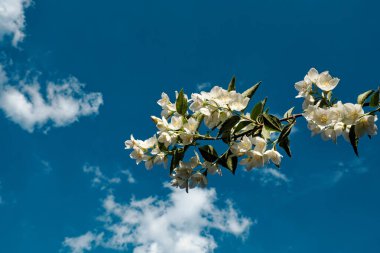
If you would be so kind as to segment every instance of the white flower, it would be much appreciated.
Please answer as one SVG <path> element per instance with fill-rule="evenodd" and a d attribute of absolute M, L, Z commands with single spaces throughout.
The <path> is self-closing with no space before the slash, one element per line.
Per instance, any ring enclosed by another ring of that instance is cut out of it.
<path fill-rule="evenodd" d="M 236 143 L 233 144 L 230 149 L 233 154 L 237 156 L 241 156 L 243 155 L 250 150 L 251 150 L 252 146 L 252 143 L 250 138 L 246 136 L 243 136 L 242 140 L 240 142 Z"/>
<path fill-rule="evenodd" d="M 171 119 L 171 123 L 169 125 L 169 129 L 174 130 L 178 130 L 182 128 L 183 126 L 183 116 L 173 116 Z"/>
<path fill-rule="evenodd" d="M 283 157 L 279 152 L 273 149 L 271 149 L 264 152 L 264 158 L 266 161 L 271 160 L 272 162 L 278 166 L 279 166 L 281 162 L 281 158 Z"/>
<path fill-rule="evenodd" d="M 209 129 L 213 128 L 217 126 L 220 127 L 221 125 L 220 123 L 224 121 L 231 116 L 231 113 L 232 112 L 215 110 L 210 116 L 205 115 L 205 124 Z"/>
<path fill-rule="evenodd" d="M 139 146 L 139 143 L 142 141 L 136 140 L 135 139 L 131 133 L 130 140 L 126 140 L 125 143 L 125 149 L 131 149 L 135 147 L 135 146 Z"/>
<path fill-rule="evenodd" d="M 198 185 L 203 188 L 207 185 L 207 179 L 202 173 L 198 172 L 197 172 L 192 175 L 191 175 L 189 184 L 189 188 L 194 188 Z"/>
<path fill-rule="evenodd" d="M 154 159 L 154 164 L 163 164 L 166 169 L 167 163 L 167 157 L 165 153 L 163 152 L 158 152 L 160 153 L 155 154 Z"/>
<path fill-rule="evenodd" d="M 154 162 L 154 158 L 149 158 L 149 159 L 145 161 L 145 168 L 149 170 L 152 169 Z"/>
<path fill-rule="evenodd" d="M 154 147 L 157 143 L 157 139 L 155 135 L 154 136 L 142 142 L 141 142 L 139 146 L 144 149 L 149 149 Z"/>
<path fill-rule="evenodd" d="M 157 140 L 156 136 L 154 136 L 144 141 L 140 140 L 136 140 L 131 134 L 130 139 L 131 140 L 126 140 L 125 143 L 125 149 L 139 148 L 143 149 L 147 149 L 152 148 L 157 144 Z"/>
<path fill-rule="evenodd" d="M 192 134 L 187 133 L 185 132 L 186 133 L 181 133 L 180 136 L 183 145 L 188 145 L 192 143 L 193 141 L 193 139 L 194 135 Z"/>
<path fill-rule="evenodd" d="M 231 111 L 240 111 L 244 109 L 247 105 L 249 101 L 249 98 L 245 97 L 241 94 L 234 91 L 228 91 L 221 88 L 222 87 L 214 86 L 209 93 L 202 90 L 201 94 L 192 94 L 192 103 L 189 108 L 194 112 L 198 111 L 204 115 L 205 115 L 205 123 L 210 129 L 216 126 L 222 121 L 231 115 Z"/>
<path fill-rule="evenodd" d="M 192 102 L 189 107 L 190 110 L 194 112 L 199 111 L 203 106 L 205 101 L 202 95 L 201 95 L 197 93 L 193 93 L 191 96 L 192 100 Z"/>
<path fill-rule="evenodd" d="M 246 169 L 246 170 L 250 171 L 253 168 L 258 168 L 264 166 L 265 160 L 262 152 L 260 152 L 253 150 L 251 150 L 246 153 L 247 154 L 247 158 L 242 159 L 240 162 L 241 165 L 245 165 Z"/>
<path fill-rule="evenodd" d="M 228 105 L 229 108 L 234 111 L 241 111 L 246 108 L 250 99 L 248 97 L 244 97 L 242 94 L 238 93 L 235 91 L 230 91 L 229 94 L 231 100 Z"/>
<path fill-rule="evenodd" d="M 143 151 L 143 150 L 137 147 L 134 147 L 133 152 L 131 152 L 130 156 L 131 158 L 136 160 L 136 164 L 138 164 L 142 161 L 145 161 L 150 157 L 146 155 Z"/>
<path fill-rule="evenodd" d="M 260 137 L 256 136 L 251 139 L 252 144 L 255 145 L 254 151 L 257 151 L 261 153 L 265 153 L 264 152 L 266 149 L 267 144 L 266 140 Z"/>
<path fill-rule="evenodd" d="M 199 165 L 200 164 L 199 157 L 197 153 L 196 152 L 194 157 L 193 157 L 187 162 L 180 161 L 178 167 L 174 169 L 174 173 L 171 177 L 174 179 L 171 181 L 171 185 L 174 186 L 181 188 L 187 188 L 188 186 L 189 180 L 192 175 L 193 171 L 193 169 Z M 198 182 L 196 177 L 194 183 Z"/>
<path fill-rule="evenodd" d="M 339 78 L 334 78 L 330 75 L 328 71 L 325 71 L 321 73 L 320 72 L 318 80 L 316 83 L 316 84 L 320 89 L 324 91 L 328 91 L 332 90 L 336 87 L 340 80 Z"/>
<path fill-rule="evenodd" d="M 317 106 L 309 106 L 307 110 L 303 114 L 306 119 L 308 122 L 308 127 L 312 132 L 313 135 L 320 133 L 322 130 L 332 126 L 337 122 L 338 116 L 334 109 L 330 108 L 321 108 Z"/>
<path fill-rule="evenodd" d="M 346 103 L 342 106 L 344 106 L 345 113 L 343 122 L 348 125 L 352 125 L 364 114 L 364 110 L 363 110 L 361 105 L 359 104 Z"/>
<path fill-rule="evenodd" d="M 302 97 L 306 97 L 308 96 L 310 92 L 312 87 L 312 83 L 310 81 L 309 83 L 304 80 L 303 80 L 296 83 L 295 82 L 295 87 L 298 92 L 299 92 L 297 96 L 295 97 L 298 98 Z"/>
<path fill-rule="evenodd" d="M 317 83 L 319 77 L 319 73 L 318 72 L 315 68 L 311 68 L 308 72 L 306 76 L 305 74 L 304 80 L 295 83 L 295 89 L 299 92 L 296 98 L 304 97 L 305 99 L 307 96 L 311 96 L 309 94 L 312 88 L 312 84 L 315 83 L 313 84 Z"/>
<path fill-rule="evenodd" d="M 203 161 L 202 167 L 205 168 L 206 168 L 208 173 L 212 174 L 219 173 L 217 174 L 221 175 L 221 171 L 218 165 L 219 164 L 208 162 L 209 161 L 205 161 L 204 163 Z"/>
<path fill-rule="evenodd" d="M 161 95 L 161 99 L 156 102 L 162 107 L 162 109 L 161 116 L 167 118 L 173 114 L 176 110 L 175 105 L 171 103 L 169 98 L 167 94 L 163 92 Z"/>
<path fill-rule="evenodd" d="M 371 135 L 369 136 L 377 135 L 378 126 L 374 123 L 377 121 L 377 116 L 375 115 L 367 115 L 362 117 L 357 121 L 355 129 L 355 132 L 358 137 L 361 137 L 365 135 Z"/>
<path fill-rule="evenodd" d="M 306 96 L 304 101 L 302 105 L 302 109 L 305 110 L 310 106 L 308 105 L 314 105 L 315 101 L 314 97 L 313 96 L 309 94 L 309 95 Z"/>
<path fill-rule="evenodd" d="M 165 117 L 162 117 L 162 119 L 159 118 L 154 116 L 151 116 L 151 118 L 155 123 L 157 128 L 161 131 L 167 131 L 169 129 L 169 125 Z"/>
<path fill-rule="evenodd" d="M 163 92 L 162 91 L 161 98 L 161 99 L 157 101 L 157 104 L 161 106 L 162 107 L 164 107 L 168 105 L 169 104 L 171 104 L 170 100 L 167 94 Z"/>
<path fill-rule="evenodd" d="M 330 108 L 331 112 L 331 113 L 335 114 L 335 117 L 338 122 L 339 122 L 343 121 L 346 116 L 346 111 L 345 106 L 341 103 L 343 102 L 339 101 L 337 103 L 333 105 L 334 106 Z"/>
<path fill-rule="evenodd" d="M 193 169 L 199 165 L 200 164 L 200 160 L 198 155 L 199 154 L 195 153 L 195 156 L 191 157 L 189 161 L 187 162 L 180 161 L 179 163 L 179 167 L 180 169 L 187 168 Z"/>
<path fill-rule="evenodd" d="M 171 145 L 171 144 L 175 143 L 176 139 L 176 136 L 175 135 L 171 135 L 167 132 L 161 132 L 159 137 L 158 140 L 159 142 L 164 144 L 166 148 L 167 147 Z"/>
<path fill-rule="evenodd" d="M 198 125 L 199 124 L 197 120 L 195 118 L 191 118 L 186 121 L 188 122 L 183 125 L 185 126 L 183 126 L 186 133 L 195 133 L 197 131 Z"/>
<path fill-rule="evenodd" d="M 317 82 L 319 78 L 319 74 L 317 70 L 315 68 L 311 68 L 308 72 L 304 79 L 308 82 L 315 83 Z"/>

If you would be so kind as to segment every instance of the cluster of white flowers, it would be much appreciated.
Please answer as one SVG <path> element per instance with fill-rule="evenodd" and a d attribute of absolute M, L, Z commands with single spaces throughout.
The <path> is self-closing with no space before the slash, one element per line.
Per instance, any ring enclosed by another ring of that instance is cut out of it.
<path fill-rule="evenodd" d="M 171 183 L 174 186 L 181 188 L 181 189 L 186 188 L 193 188 L 198 185 L 202 187 L 206 186 L 207 184 L 207 179 L 203 174 L 198 171 L 194 171 L 194 169 L 198 167 L 201 163 L 199 157 L 197 153 L 187 162 L 180 161 L 178 167 L 174 169 L 174 172 L 172 176 L 173 179 Z"/>
<path fill-rule="evenodd" d="M 190 99 L 182 90 L 176 93 L 176 100 L 172 103 L 167 93 L 162 93 L 160 98 L 157 102 L 161 109 L 161 117 L 150 116 L 157 128 L 155 135 L 147 140 L 136 140 L 133 136 L 125 142 L 126 149 L 132 149 L 130 157 L 136 160 L 137 164 L 144 161 L 146 169 L 150 169 L 157 164 L 163 164 L 165 168 L 171 156 L 170 169 L 171 184 L 176 187 L 183 188 L 187 190 L 198 186 L 203 187 L 207 185 L 207 175 L 220 174 L 222 166 L 234 174 L 239 163 L 249 171 L 255 168 L 261 168 L 270 162 L 279 167 L 283 156 L 277 150 L 278 146 L 291 156 L 289 135 L 296 122 L 296 118 L 303 116 L 308 121 L 308 127 L 313 135 L 320 134 L 323 140 L 332 140 L 336 142 L 338 136 L 342 136 L 349 141 L 358 156 L 358 139 L 365 135 L 377 135 L 377 117 L 375 113 L 380 111 L 379 102 L 380 90 L 371 90 L 359 95 L 357 104 L 349 103 L 343 103 L 333 98 L 332 91 L 338 84 L 340 80 L 330 75 L 328 71 L 320 73 L 312 67 L 303 80 L 294 84 L 298 92 L 297 98 L 304 98 L 302 114 L 293 114 L 293 108 L 287 111 L 282 119 L 270 113 L 265 99 L 256 103 L 250 113 L 244 111 L 259 86 L 260 82 L 240 94 L 235 91 L 235 78 L 231 80 L 227 90 L 217 86 L 213 87 L 209 92 L 192 93 Z M 214 146 L 201 144 L 210 141 L 222 141 L 228 146 L 220 156 Z M 376 109 L 367 113 L 362 109 L 365 105 Z M 196 154 L 188 159 L 188 150 L 193 150 Z M 205 130 L 206 134 L 201 134 L 201 130 Z"/>
<path fill-rule="evenodd" d="M 254 168 L 258 168 L 262 167 L 271 160 L 275 165 L 279 166 L 281 162 L 282 155 L 277 151 L 274 148 L 267 150 L 267 141 L 262 138 L 257 136 L 255 137 L 251 137 L 243 136 L 240 142 L 236 142 L 231 146 L 231 150 L 233 154 L 239 157 L 246 155 L 240 162 L 240 164 L 245 166 L 248 171 Z M 252 149 L 253 144 L 254 148 Z"/>
<path fill-rule="evenodd" d="M 303 80 L 296 83 L 295 87 L 299 93 L 296 97 L 301 97 L 305 98 L 303 105 L 304 112 L 303 115 L 308 122 L 308 128 L 312 131 L 312 135 L 321 134 L 322 140 L 332 140 L 336 142 L 338 136 L 343 135 L 346 140 L 349 141 L 349 133 L 352 126 L 355 125 L 355 133 L 357 137 L 361 137 L 366 134 L 371 136 L 377 134 L 377 127 L 375 123 L 377 120 L 377 116 L 375 115 L 365 113 L 361 104 L 343 103 L 339 101 L 335 103 L 331 103 L 332 90 L 336 87 L 339 82 L 339 78 L 334 78 L 326 71 L 319 74 L 315 68 L 311 68 Z M 313 85 L 322 90 L 321 96 L 314 88 Z"/>
<path fill-rule="evenodd" d="M 240 111 L 246 108 L 249 101 L 249 97 L 244 97 L 243 95 L 234 91 L 228 91 L 218 86 L 214 86 L 209 93 L 203 91 L 199 94 L 194 92 L 191 96 L 192 102 L 190 106 L 190 110 L 194 112 L 200 112 L 205 118 L 205 124 L 208 128 L 212 128 L 220 125 L 224 121 L 232 115 L 232 111 Z"/>
<path fill-rule="evenodd" d="M 131 158 L 136 160 L 136 165 L 143 161 L 147 169 L 151 169 L 154 164 L 162 164 L 167 165 L 167 158 L 164 152 L 160 150 L 160 146 L 157 139 L 156 135 L 144 141 L 140 140 L 136 140 L 131 134 L 130 140 L 125 141 L 125 149 L 133 149 L 130 155 Z"/>
<path fill-rule="evenodd" d="M 185 101 L 190 104 L 187 110 L 183 114 L 178 113 L 176 103 L 171 102 L 169 96 L 165 93 L 161 93 L 161 99 L 156 102 L 162 107 L 161 118 L 151 116 L 158 130 L 156 134 L 151 138 L 145 141 L 137 140 L 131 135 L 131 139 L 125 142 L 126 149 L 133 149 L 130 155 L 131 158 L 136 160 L 137 164 L 144 160 L 146 169 L 152 168 L 154 164 L 167 163 L 167 157 L 172 154 L 178 148 L 183 148 L 192 145 L 198 139 L 207 139 L 208 136 L 200 135 L 198 131 L 199 126 L 203 122 L 207 128 L 211 129 L 220 128 L 222 124 L 236 112 L 239 113 L 247 107 L 250 98 L 233 90 L 229 91 L 215 85 L 210 92 L 193 93 L 189 101 L 186 94 L 182 94 Z M 208 183 L 205 174 L 222 174 L 217 160 L 212 162 L 206 160 L 201 162 L 198 154 L 195 151 L 195 155 L 187 162 L 180 160 L 171 173 L 172 181 L 172 185 L 177 187 L 189 189 L 198 186 L 204 186 Z M 266 150 L 267 143 L 262 137 L 250 137 L 244 136 L 239 140 L 235 140 L 229 147 L 232 153 L 231 156 L 241 157 L 246 156 L 241 162 L 249 170 L 255 167 L 261 167 L 270 160 L 277 165 L 279 165 L 282 157 L 275 149 Z M 178 102 L 180 94 L 176 91 L 176 98 Z M 249 114 L 245 115 L 241 117 L 249 117 Z"/>

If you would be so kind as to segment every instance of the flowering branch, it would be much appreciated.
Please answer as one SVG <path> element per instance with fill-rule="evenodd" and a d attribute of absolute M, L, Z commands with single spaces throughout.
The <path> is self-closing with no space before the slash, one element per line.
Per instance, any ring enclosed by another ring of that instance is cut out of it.
<path fill-rule="evenodd" d="M 327 71 L 320 73 L 312 67 L 302 81 L 296 83 L 295 87 L 298 92 L 297 98 L 304 98 L 303 113 L 293 114 L 294 107 L 290 109 L 280 118 L 270 113 L 266 105 L 267 99 L 256 102 L 250 113 L 245 113 L 249 104 L 261 83 L 261 81 L 242 93 L 236 93 L 235 78 L 233 77 L 226 90 L 217 86 L 213 87 L 210 92 L 192 93 L 190 100 L 183 90 L 176 92 L 176 99 L 173 104 L 166 93 L 162 93 L 161 98 L 157 103 L 162 107 L 161 118 L 151 116 L 158 130 L 154 136 L 144 141 L 134 139 L 133 135 L 125 143 L 127 149 L 132 149 L 131 158 L 136 159 L 136 163 L 145 162 L 145 168 L 150 169 L 157 164 L 169 165 L 169 171 L 172 185 L 187 190 L 196 186 L 207 186 L 207 177 L 211 174 L 221 174 L 222 167 L 235 174 L 239 160 L 248 172 L 254 168 L 259 168 L 270 162 L 279 167 L 283 156 L 278 152 L 278 148 L 283 149 L 287 155 L 291 156 L 289 137 L 298 117 L 304 117 L 308 123 L 308 127 L 314 135 L 320 134 L 323 140 L 331 140 L 335 142 L 341 134 L 350 143 L 358 156 L 358 140 L 365 135 L 372 136 L 377 134 L 376 113 L 380 110 L 379 103 L 379 90 L 370 90 L 358 96 L 356 104 L 342 102 L 333 97 L 332 91 L 338 84 L 340 80 L 332 77 Z M 228 145 L 223 154 L 219 155 L 214 146 L 203 142 L 214 141 Z M 187 153 L 191 149 L 195 153 L 188 160 Z M 362 107 L 376 108 L 366 113 Z"/>

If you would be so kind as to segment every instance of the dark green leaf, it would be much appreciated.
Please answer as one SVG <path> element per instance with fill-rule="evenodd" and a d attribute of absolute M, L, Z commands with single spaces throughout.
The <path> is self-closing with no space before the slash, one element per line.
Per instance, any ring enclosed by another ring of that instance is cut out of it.
<path fill-rule="evenodd" d="M 204 145 L 206 146 L 202 146 L 198 147 L 199 150 L 202 156 L 206 161 L 210 162 L 214 162 L 219 157 L 217 153 L 213 147 L 214 146 L 208 145 Z"/>
<path fill-rule="evenodd" d="M 232 174 L 236 174 L 235 173 L 237 167 L 238 161 L 237 157 L 233 155 L 231 151 L 229 151 L 221 157 L 218 161 L 218 163 L 222 166 L 226 168 L 232 172 Z"/>
<path fill-rule="evenodd" d="M 370 106 L 373 107 L 377 107 L 379 104 L 379 90 L 377 90 L 372 96 L 370 102 Z"/>
<path fill-rule="evenodd" d="M 235 126 L 240 120 L 240 116 L 234 115 L 233 116 L 229 118 L 222 124 L 220 129 L 218 133 L 218 136 L 222 135 L 224 132 L 232 130 L 230 129 Z"/>
<path fill-rule="evenodd" d="M 285 138 L 280 142 L 279 141 L 279 146 L 284 149 L 288 156 L 291 157 L 290 142 L 289 138 L 287 137 Z"/>
<path fill-rule="evenodd" d="M 286 118 L 287 118 L 291 117 L 293 113 L 294 107 L 291 108 L 285 113 L 283 117 Z"/>
<path fill-rule="evenodd" d="M 252 97 L 255 93 L 261 84 L 261 81 L 259 82 L 258 83 L 254 85 L 250 88 L 243 92 L 242 95 L 245 97 L 252 98 Z"/>
<path fill-rule="evenodd" d="M 182 88 L 178 95 L 176 102 L 176 109 L 179 114 L 184 115 L 186 114 L 188 107 L 188 103 L 186 97 L 185 97 L 183 89 Z"/>
<path fill-rule="evenodd" d="M 291 130 L 295 123 L 295 120 L 291 121 L 288 125 L 284 126 L 284 127 L 281 132 L 279 138 L 278 138 L 280 142 L 284 139 L 288 137 L 291 132 Z"/>
<path fill-rule="evenodd" d="M 363 93 L 358 96 L 357 101 L 358 104 L 362 104 L 366 101 L 368 97 L 372 95 L 374 92 L 374 90 L 369 90 Z"/>
<path fill-rule="evenodd" d="M 241 121 L 240 120 L 239 125 L 238 123 L 234 130 L 234 133 L 236 133 L 243 129 L 244 127 L 248 126 L 251 122 L 252 121 L 245 120 Z"/>
<path fill-rule="evenodd" d="M 171 175 L 173 171 L 179 164 L 179 163 L 184 157 L 185 152 L 187 148 L 186 147 L 184 148 L 175 149 L 172 156 L 170 167 L 170 173 Z"/>
<path fill-rule="evenodd" d="M 227 131 L 223 133 L 221 137 L 223 142 L 227 144 L 229 144 L 231 141 L 231 132 L 229 131 Z"/>
<path fill-rule="evenodd" d="M 231 91 L 236 90 L 235 80 L 236 82 L 235 76 L 233 76 L 228 86 L 228 91 Z"/>
<path fill-rule="evenodd" d="M 268 114 L 263 114 L 263 119 L 265 126 L 275 131 L 281 132 L 282 130 L 282 125 L 280 121 L 276 116 Z"/>
<path fill-rule="evenodd" d="M 263 112 L 264 105 L 263 105 L 262 101 L 256 104 L 252 110 L 250 115 L 251 119 L 256 120 L 259 115 Z"/>
<path fill-rule="evenodd" d="M 355 125 L 352 125 L 349 132 L 349 136 L 350 142 L 357 157 L 358 155 L 359 157 L 358 150 L 358 138 L 356 134 L 355 129 L 356 128 Z"/>

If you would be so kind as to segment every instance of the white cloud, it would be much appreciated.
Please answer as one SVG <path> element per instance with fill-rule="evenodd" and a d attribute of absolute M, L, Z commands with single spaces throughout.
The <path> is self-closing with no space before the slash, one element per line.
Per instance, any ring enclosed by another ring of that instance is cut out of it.
<path fill-rule="evenodd" d="M 113 195 L 109 195 L 103 202 L 104 214 L 97 219 L 103 224 L 98 233 L 90 232 L 86 233 L 91 242 L 82 243 L 83 248 L 75 247 L 66 242 L 84 237 L 66 238 L 63 244 L 75 253 L 93 249 L 90 245 L 96 245 L 100 247 L 117 250 L 130 250 L 135 253 L 202 253 L 213 252 L 218 245 L 210 230 L 232 234 L 243 239 L 248 235 L 249 229 L 253 223 L 250 219 L 239 215 L 230 201 L 226 201 L 226 207 L 222 208 L 216 205 L 217 196 L 214 189 L 203 190 L 199 189 L 192 189 L 189 194 L 182 190 L 173 189 L 166 201 L 154 197 L 150 197 L 140 200 L 132 199 L 129 204 L 118 203 Z"/>
<path fill-rule="evenodd" d="M 62 127 L 70 124 L 76 121 L 81 117 L 97 114 L 101 105 L 103 104 L 102 93 L 86 93 L 83 91 L 84 85 L 79 82 L 76 78 L 71 77 L 58 83 L 48 82 L 46 90 L 46 97 L 41 93 L 40 84 L 36 79 L 30 84 L 19 80 L 17 86 L 10 85 L 6 73 L 0 64 L 0 107 L 8 118 L 29 132 L 33 132 L 37 128 L 48 128 L 49 122 L 54 127 Z"/>
<path fill-rule="evenodd" d="M 200 91 L 204 90 L 205 88 L 209 88 L 211 87 L 211 83 L 207 82 L 203 83 L 197 84 L 197 90 Z"/>
<path fill-rule="evenodd" d="M 128 183 L 132 183 L 130 184 L 136 183 L 136 181 L 132 174 L 129 170 L 122 170 L 121 173 L 125 175 L 126 175 Z"/>
<path fill-rule="evenodd" d="M 96 247 L 101 240 L 103 235 L 102 234 L 96 235 L 90 232 L 87 233 L 81 236 L 74 238 L 65 238 L 64 243 L 63 241 L 64 246 L 69 247 L 73 253 L 81 253 L 85 250 L 90 251 L 95 245 Z"/>
<path fill-rule="evenodd" d="M 93 166 L 85 165 L 83 168 L 84 173 L 93 174 L 92 185 L 95 187 L 100 187 L 101 190 L 107 189 L 109 185 L 115 184 L 119 184 L 121 181 L 122 180 L 118 177 L 108 178 L 110 177 L 105 176 L 98 166 Z"/>
<path fill-rule="evenodd" d="M 30 5 L 31 1 L 29 0 L 0 0 L 0 40 L 7 36 L 12 37 L 12 43 L 15 47 L 20 41 L 22 41 L 25 35 L 24 33 L 25 21 L 25 15 L 24 10 Z"/>
<path fill-rule="evenodd" d="M 290 181 L 290 179 L 278 169 L 268 168 L 265 168 L 261 169 L 253 170 L 252 176 L 252 180 L 259 180 L 259 182 L 263 185 L 273 184 L 277 186 L 279 186 L 283 184 L 288 184 Z"/>
<path fill-rule="evenodd" d="M 41 163 L 43 167 L 45 173 L 48 174 L 52 171 L 52 168 L 49 162 L 45 160 L 41 160 Z"/>

